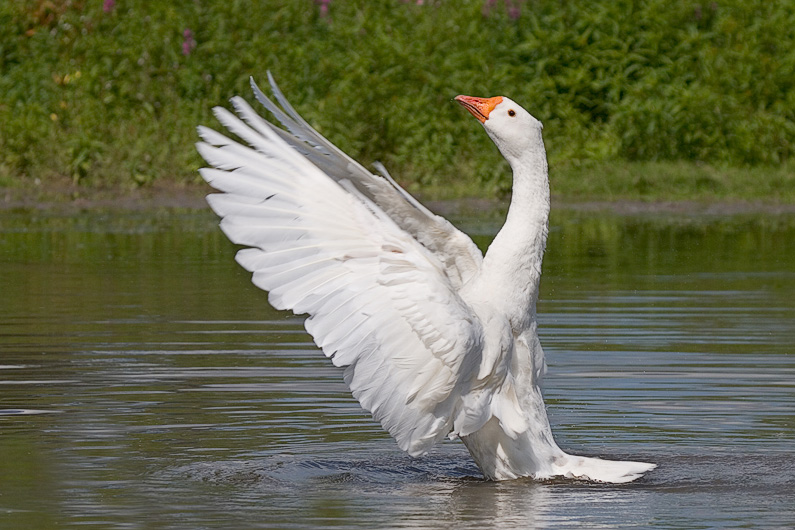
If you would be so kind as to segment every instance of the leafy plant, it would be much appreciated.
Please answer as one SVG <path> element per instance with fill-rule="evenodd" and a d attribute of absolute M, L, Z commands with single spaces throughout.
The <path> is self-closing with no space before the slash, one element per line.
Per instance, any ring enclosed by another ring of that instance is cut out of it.
<path fill-rule="evenodd" d="M 415 190 L 464 184 L 497 194 L 508 189 L 506 166 L 488 139 L 451 99 L 458 94 L 511 96 L 545 123 L 545 137 L 553 168 L 600 179 L 577 168 L 606 167 L 613 163 L 698 162 L 721 168 L 787 166 L 795 139 L 795 47 L 795 12 L 786 3 L 730 0 L 719 2 L 673 3 L 661 0 L 485 1 L 374 1 L 252 0 L 166 3 L 144 1 L 10 0 L 0 6 L 0 167 L 4 173 L 43 178 L 60 173 L 88 185 L 144 186 L 158 180 L 195 180 L 200 161 L 192 148 L 197 123 L 213 124 L 210 109 L 236 94 L 249 95 L 249 76 L 265 84 L 265 71 L 271 69 L 297 109 L 326 136 L 366 164 L 381 159 L 398 180 Z M 600 184 L 583 182 L 582 189 L 599 189 Z M 704 184 L 712 193 L 721 185 Z M 742 172 L 726 172 L 740 179 Z"/>

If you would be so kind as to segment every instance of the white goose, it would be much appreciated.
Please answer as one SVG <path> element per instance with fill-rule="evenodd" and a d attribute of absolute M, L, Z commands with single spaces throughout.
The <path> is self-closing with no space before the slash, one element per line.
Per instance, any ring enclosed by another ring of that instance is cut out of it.
<path fill-rule="evenodd" d="M 242 121 L 224 108 L 214 108 L 220 123 L 252 147 L 246 147 L 206 127 L 199 127 L 198 151 L 213 168 L 200 169 L 203 179 L 222 193 L 208 195 L 209 204 L 222 219 L 221 228 L 234 243 L 250 247 L 239 251 L 236 260 L 253 275 L 253 283 L 268 292 L 273 307 L 309 315 L 304 326 L 335 366 L 345 367 L 344 378 L 354 396 L 412 457 L 423 455 L 443 437 L 461 437 L 486 479 L 499 480 L 527 477 L 542 479 L 558 476 L 616 483 L 633 481 L 656 465 L 567 455 L 554 442 L 539 384 L 546 367 L 537 332 L 536 305 L 550 206 L 548 172 L 541 123 L 509 98 L 455 98 L 479 120 L 513 169 L 513 193 L 507 220 L 484 257 L 468 236 L 418 203 L 379 166 L 380 175 L 372 174 L 329 142 L 303 120 L 267 74 L 279 108 L 251 82 L 256 97 L 287 130 L 281 129 L 261 118 L 240 96 L 231 100 Z"/>

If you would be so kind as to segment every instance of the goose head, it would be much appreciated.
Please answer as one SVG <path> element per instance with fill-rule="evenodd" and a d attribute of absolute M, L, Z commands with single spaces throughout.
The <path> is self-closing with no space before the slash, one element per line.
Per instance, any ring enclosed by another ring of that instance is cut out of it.
<path fill-rule="evenodd" d="M 528 155 L 544 154 L 544 149 L 542 137 L 543 124 L 514 101 L 506 97 L 501 96 L 485 98 L 460 95 L 454 99 L 459 103 L 481 122 L 487 133 L 503 155 L 512 165 L 516 161 Z"/>

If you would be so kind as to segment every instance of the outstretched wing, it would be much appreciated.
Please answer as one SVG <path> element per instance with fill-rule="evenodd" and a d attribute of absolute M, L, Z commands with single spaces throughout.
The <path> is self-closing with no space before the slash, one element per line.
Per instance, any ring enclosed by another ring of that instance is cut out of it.
<path fill-rule="evenodd" d="M 280 129 L 269 124 L 285 141 L 300 152 L 327 175 L 337 182 L 346 180 L 362 195 L 374 203 L 403 229 L 437 256 L 455 287 L 459 288 L 479 270 L 482 262 L 482 254 L 470 238 L 442 217 L 432 213 L 395 182 L 380 163 L 376 167 L 382 175 L 374 175 L 331 143 L 307 123 L 294 109 L 275 83 L 269 71 L 268 78 L 278 106 L 265 96 L 251 78 L 251 85 L 257 99 L 287 130 Z"/>
<path fill-rule="evenodd" d="M 253 283 L 268 292 L 272 306 L 310 314 L 305 327 L 335 365 L 346 367 L 343 375 L 354 396 L 412 456 L 421 455 L 450 431 L 461 390 L 478 370 L 483 333 L 481 324 L 457 293 L 456 282 L 448 274 L 448 266 L 404 229 L 397 209 L 390 215 L 349 178 L 333 178 L 325 171 L 344 155 L 333 157 L 319 167 L 317 157 L 305 156 L 253 111 L 241 97 L 231 100 L 245 123 L 223 108 L 214 109 L 219 122 L 252 147 L 244 146 L 208 128 L 200 127 L 199 152 L 212 167 L 200 170 L 203 179 L 223 193 L 207 196 L 211 207 L 222 217 L 221 228 L 233 242 L 248 247 L 237 254 L 237 261 L 253 274 Z"/>

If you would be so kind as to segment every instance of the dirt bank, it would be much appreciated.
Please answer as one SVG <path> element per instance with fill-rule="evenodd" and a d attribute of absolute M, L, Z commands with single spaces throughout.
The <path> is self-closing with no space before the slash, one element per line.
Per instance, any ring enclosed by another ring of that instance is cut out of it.
<path fill-rule="evenodd" d="M 200 183 L 180 184 L 169 183 L 157 184 L 150 187 L 124 190 L 91 188 L 73 185 L 70 181 L 52 185 L 21 188 L 0 188 L 0 211 L 19 210 L 33 210 L 66 213 L 93 210 L 109 210 L 132 211 L 168 209 L 207 209 L 205 196 L 213 191 L 210 187 Z M 610 212 L 621 215 L 672 214 L 714 216 L 752 214 L 795 214 L 795 204 L 785 204 L 757 201 L 725 201 L 707 202 L 685 201 L 645 201 L 629 200 L 607 201 L 582 201 L 553 197 L 553 209 L 587 212 Z M 449 215 L 500 210 L 507 206 L 507 200 L 475 198 L 463 198 L 443 201 L 422 200 L 430 209 L 441 215 Z"/>

